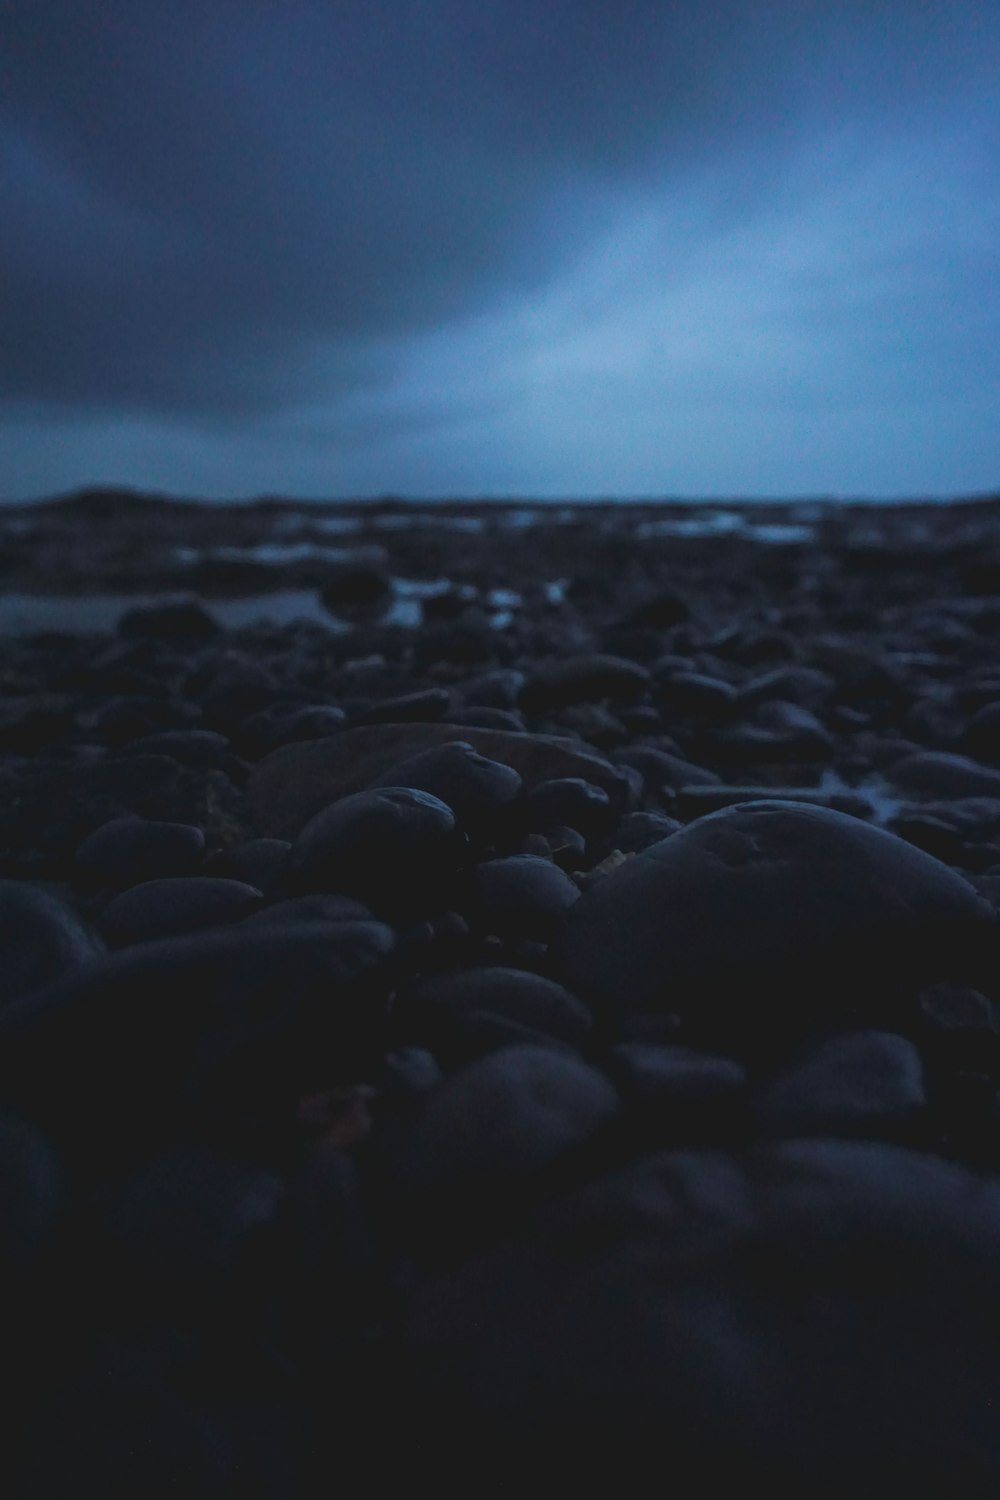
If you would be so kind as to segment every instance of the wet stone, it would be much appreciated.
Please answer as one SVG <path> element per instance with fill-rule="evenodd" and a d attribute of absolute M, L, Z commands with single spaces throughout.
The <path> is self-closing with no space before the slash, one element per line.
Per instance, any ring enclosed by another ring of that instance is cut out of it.
<path fill-rule="evenodd" d="M 224 768 L 226 757 L 230 749 L 230 741 L 226 736 L 214 731 L 203 729 L 175 729 L 146 735 L 131 741 L 128 747 L 129 754 L 165 755 L 185 766 L 213 769 Z"/>
<path fill-rule="evenodd" d="M 201 828 L 190 825 L 147 820 L 136 817 L 120 817 L 106 822 L 86 838 L 76 851 L 76 864 L 81 873 L 106 885 L 123 887 L 154 879 L 190 875 L 199 868 L 204 859 L 205 836 Z"/>
<path fill-rule="evenodd" d="M 4 1008 L 21 996 L 41 989 L 51 982 L 96 959 L 105 951 L 105 944 L 90 925 L 56 893 L 35 882 L 0 880 L 0 1007 Z"/>
<path fill-rule="evenodd" d="M 289 840 L 257 838 L 246 840 L 219 851 L 206 862 L 205 873 L 218 877 L 244 882 L 262 891 L 266 897 L 271 895 L 280 885 L 291 848 Z"/>
<path fill-rule="evenodd" d="M 925 796 L 931 799 L 959 799 L 985 797 L 1000 797 L 1000 772 L 981 765 L 965 756 L 946 752 L 926 751 L 908 755 L 894 761 L 889 770 L 888 775 L 893 784 L 905 793 Z"/>
<path fill-rule="evenodd" d="M 461 827 L 470 834 L 487 833 L 502 821 L 506 821 L 522 796 L 523 784 L 520 774 L 510 766 L 482 755 L 466 742 L 457 741 L 433 747 L 387 769 L 372 784 L 373 788 L 390 786 L 415 788 L 439 799 L 452 809 Z"/>
<path fill-rule="evenodd" d="M 622 1042 L 609 1053 L 607 1069 L 622 1098 L 623 1108 L 661 1141 L 683 1139 L 687 1132 L 695 1131 L 703 1139 L 712 1126 L 729 1133 L 744 1120 L 748 1083 L 746 1071 L 736 1060 L 679 1046 L 637 1042 Z"/>
<path fill-rule="evenodd" d="M 464 838 L 451 808 L 427 791 L 398 786 L 375 789 L 340 799 L 311 819 L 294 842 L 286 868 L 289 884 L 301 891 L 328 891 L 369 900 L 378 909 L 399 904 L 418 906 L 436 903 L 443 882 L 457 870 L 464 854 Z"/>
<path fill-rule="evenodd" d="M 414 693 L 383 699 L 352 715 L 352 722 L 357 725 L 412 722 L 437 721 L 447 717 L 452 695 L 445 689 L 433 688 Z"/>
<path fill-rule="evenodd" d="M 867 1135 L 875 1138 L 906 1131 L 927 1107 L 923 1067 L 918 1049 L 904 1037 L 886 1032 L 867 1030 L 836 1037 L 812 1049 L 793 1067 L 771 1080 L 755 1097 L 756 1114 L 765 1131 L 788 1135 Z"/>
<path fill-rule="evenodd" d="M 618 1112 L 618 1094 L 600 1072 L 575 1058 L 542 1047 L 514 1046 L 494 1052 L 462 1069 L 431 1093 L 401 1152 L 397 1170 L 409 1196 L 420 1197 L 447 1188 L 453 1194 L 491 1182 L 495 1185 L 535 1180 L 568 1154 L 586 1144 Z"/>
<path fill-rule="evenodd" d="M 588 1009 L 573 995 L 554 981 L 528 971 L 499 965 L 442 973 L 397 996 L 395 1015 L 398 1023 L 431 1050 L 448 1038 L 457 1021 L 467 1014 L 485 1012 L 579 1046 L 584 1042 L 594 1022 Z"/>
<path fill-rule="evenodd" d="M 580 703 L 604 700 L 628 700 L 640 697 L 649 689 L 651 679 L 646 669 L 626 658 L 599 653 L 591 655 L 569 657 L 539 666 L 529 675 L 520 695 L 520 704 L 529 710 L 547 709 Z"/>
<path fill-rule="evenodd" d="M 473 904 L 469 912 L 484 929 L 503 937 L 523 937 L 547 940 L 557 931 L 565 915 L 578 900 L 580 893 L 573 881 L 556 865 L 545 859 L 530 855 L 516 855 L 505 858 L 484 861 L 475 868 L 471 883 Z"/>
<path fill-rule="evenodd" d="M 147 942 L 239 920 L 249 914 L 263 902 L 264 897 L 258 889 L 236 880 L 207 876 L 165 878 L 139 883 L 116 897 L 105 907 L 100 919 L 101 929 L 108 942 L 117 947 Z"/>
<path fill-rule="evenodd" d="M 567 825 L 578 830 L 587 837 L 595 836 L 607 830 L 614 818 L 614 812 L 607 791 L 580 778 L 553 778 L 534 787 L 527 797 L 525 812 L 529 827 L 543 832 L 550 828 Z"/>
<path fill-rule="evenodd" d="M 866 994 L 884 993 L 908 974 L 953 979 L 989 960 L 996 915 L 965 880 L 937 861 L 886 832 L 843 814 L 790 802 L 752 802 L 709 815 L 631 859 L 591 886 L 567 915 L 555 954 L 566 983 L 602 1010 L 615 1013 L 662 1008 L 679 1012 L 694 1025 L 722 1024 L 763 1038 L 780 1019 L 788 1027 L 812 1025 L 821 1014 L 849 1011 Z"/>

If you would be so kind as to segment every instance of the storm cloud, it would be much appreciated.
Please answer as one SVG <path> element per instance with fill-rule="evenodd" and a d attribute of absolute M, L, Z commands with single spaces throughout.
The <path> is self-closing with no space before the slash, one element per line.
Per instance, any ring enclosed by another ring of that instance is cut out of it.
<path fill-rule="evenodd" d="M 199 493 L 622 494 L 956 493 L 1000 485 L 1000 119 L 995 82 L 1000 52 L 1000 14 L 993 4 L 838 3 L 591 3 L 587 0 L 157 0 L 9 0 L 0 10 L 0 494 L 12 498 L 97 479 Z"/>

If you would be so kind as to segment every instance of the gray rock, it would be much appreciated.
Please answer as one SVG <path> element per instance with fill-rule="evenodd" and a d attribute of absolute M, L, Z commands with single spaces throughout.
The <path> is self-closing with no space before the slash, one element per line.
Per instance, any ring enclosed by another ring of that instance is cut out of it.
<path fill-rule="evenodd" d="M 557 865 L 543 858 L 527 854 L 486 861 L 476 866 L 471 880 L 474 915 L 487 931 L 502 936 L 549 939 L 580 896 L 579 888 Z"/>
<path fill-rule="evenodd" d="M 995 932 L 995 914 L 966 881 L 938 861 L 885 832 L 844 814 L 789 802 L 752 802 L 711 814 L 634 857 L 591 887 L 567 915 L 555 953 L 568 986 L 607 1011 L 671 1009 L 694 1021 L 718 1019 L 765 1032 L 778 1020 L 806 1020 L 828 1009 L 847 1011 L 862 996 L 917 972 L 925 979 L 963 976 L 958 970 L 974 967 Z"/>
<path fill-rule="evenodd" d="M 103 941 L 82 917 L 57 896 L 42 885 L 26 881 L 0 880 L 0 1011 L 21 996 L 40 989 L 79 966 L 93 961 L 106 950 Z"/>
<path fill-rule="evenodd" d="M 264 901 L 260 890 L 239 881 L 205 876 L 153 880 L 138 884 L 116 897 L 105 907 L 100 920 L 101 931 L 114 947 L 146 942 L 220 925 L 245 917 Z"/>
<path fill-rule="evenodd" d="M 927 1106 L 922 1060 L 913 1042 L 893 1033 L 867 1030 L 836 1037 L 814 1048 L 793 1067 L 781 1073 L 760 1091 L 755 1102 L 758 1118 L 766 1130 L 788 1135 L 841 1134 L 882 1136 L 909 1127 Z"/>
<path fill-rule="evenodd" d="M 90 878 L 111 886 L 125 887 L 153 879 L 189 875 L 198 869 L 204 859 L 205 833 L 197 826 L 148 820 L 127 816 L 113 819 L 99 827 L 82 842 L 76 853 L 76 867 Z"/>

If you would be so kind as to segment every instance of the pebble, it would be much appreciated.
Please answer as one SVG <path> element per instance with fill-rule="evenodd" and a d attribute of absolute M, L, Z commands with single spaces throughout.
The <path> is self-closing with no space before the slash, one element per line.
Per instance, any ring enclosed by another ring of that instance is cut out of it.
<path fill-rule="evenodd" d="M 485 835 L 507 820 L 524 793 L 521 775 L 510 766 L 482 755 L 464 740 L 433 746 L 389 768 L 372 782 L 372 787 L 399 786 L 418 789 L 438 798 L 452 809 L 461 827 L 470 834 Z"/>
<path fill-rule="evenodd" d="M 894 761 L 887 773 L 894 786 L 909 794 L 922 795 L 932 799 L 959 799 L 985 797 L 993 798 L 1000 797 L 1000 771 L 990 769 L 962 755 L 945 752 L 921 751 Z"/>
<path fill-rule="evenodd" d="M 755 1111 L 764 1131 L 786 1135 L 857 1135 L 875 1138 L 905 1133 L 927 1107 L 923 1065 L 917 1048 L 907 1038 L 888 1032 L 862 1030 L 833 1038 L 813 1048 L 792 1067 L 776 1076 L 756 1094 Z"/>
<path fill-rule="evenodd" d="M 432 902 L 445 880 L 456 872 L 464 856 L 465 841 L 451 808 L 429 792 L 397 786 L 374 789 L 343 798 L 312 817 L 292 844 L 286 869 L 288 882 L 302 892 L 328 891 L 369 901 L 378 909 L 399 904 L 419 906 Z"/>
<path fill-rule="evenodd" d="M 292 845 L 288 840 L 263 838 L 245 840 L 218 851 L 205 863 L 205 874 L 244 882 L 261 890 L 265 896 L 270 896 L 279 888 Z"/>
<path fill-rule="evenodd" d="M 579 899 L 580 893 L 574 882 L 553 862 L 531 855 L 516 855 L 484 861 L 475 867 L 471 882 L 471 914 L 484 929 L 501 937 L 522 937 L 549 940 L 558 929 L 566 914 Z"/>
<path fill-rule="evenodd" d="M 540 665 L 529 674 L 520 695 L 520 705 L 528 710 L 549 709 L 566 705 L 604 700 L 628 700 L 640 697 L 649 690 L 651 683 L 650 673 L 637 663 L 615 655 L 595 653 L 590 655 L 572 656 Z"/>
<path fill-rule="evenodd" d="M 594 1021 L 584 1004 L 557 982 L 526 970 L 500 966 L 462 969 L 433 976 L 397 996 L 394 1017 L 414 1039 L 434 1050 L 442 1041 L 446 1041 L 457 1021 L 470 1013 L 484 1013 L 531 1028 L 577 1046 L 583 1045 Z"/>
<path fill-rule="evenodd" d="M 528 795 L 525 810 L 529 827 L 541 831 L 564 825 L 576 829 L 586 837 L 595 837 L 608 830 L 615 820 L 615 812 L 608 794 L 604 789 L 577 777 L 551 778 L 536 785 Z"/>
<path fill-rule="evenodd" d="M 93 1171 L 101 1172 L 177 1130 L 178 1113 L 197 1078 L 225 1118 L 231 1090 L 243 1086 L 242 1068 L 264 1107 L 269 1092 L 281 1096 L 296 1078 L 306 1090 L 324 1057 L 349 1070 L 370 1055 L 383 1026 L 385 1002 L 365 989 L 390 957 L 396 942 L 392 929 L 370 921 L 338 924 L 298 922 L 284 926 L 233 926 L 132 946 L 82 967 L 10 1008 L 0 1024 L 7 1087 L 29 1117 L 49 1126 L 60 1144 Z"/>
<path fill-rule="evenodd" d="M 413 1123 L 396 1165 L 401 1185 L 408 1197 L 421 1198 L 447 1187 L 460 1214 L 461 1193 L 536 1179 L 569 1154 L 583 1146 L 618 1113 L 618 1094 L 600 1072 L 576 1058 L 541 1047 L 512 1045 L 467 1065 L 428 1095 L 425 1106 Z"/>
<path fill-rule="evenodd" d="M 124 887 L 153 879 L 192 875 L 204 861 L 205 835 L 200 827 L 142 819 L 135 817 L 120 817 L 106 822 L 83 841 L 76 851 L 76 864 L 81 873 L 108 886 Z"/>
<path fill-rule="evenodd" d="M 210 876 L 168 877 L 139 883 L 112 899 L 104 909 L 100 918 L 101 931 L 113 947 L 147 942 L 239 920 L 254 911 L 265 900 L 261 891 L 240 881 Z"/>
<path fill-rule="evenodd" d="M 41 989 L 62 976 L 98 958 L 106 950 L 103 941 L 87 922 L 55 892 L 38 883 L 0 879 L 0 949 L 3 959 L 0 969 L 0 1012 L 19 997 Z"/>
<path fill-rule="evenodd" d="M 961 978 L 960 969 L 983 963 L 983 947 L 995 930 L 995 914 L 966 881 L 944 865 L 884 831 L 839 813 L 792 802 L 749 802 L 707 816 L 629 860 L 591 887 L 567 915 L 557 946 L 557 963 L 568 985 L 605 1011 L 672 1009 L 695 1022 L 719 1022 L 764 1034 L 778 1022 L 804 1024 L 829 1008 L 839 1013 L 908 972 L 948 971 L 936 977 Z"/>

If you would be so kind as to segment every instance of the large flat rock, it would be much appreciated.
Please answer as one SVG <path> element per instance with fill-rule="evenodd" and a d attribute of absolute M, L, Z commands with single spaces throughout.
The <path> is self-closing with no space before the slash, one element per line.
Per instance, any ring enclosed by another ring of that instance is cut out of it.
<path fill-rule="evenodd" d="M 626 784 L 620 773 L 600 756 L 587 753 L 569 738 L 527 734 L 462 725 L 413 723 L 361 726 L 323 740 L 286 745 L 265 758 L 252 771 L 248 785 L 248 798 L 255 829 L 261 835 L 293 839 L 313 816 L 330 803 L 368 787 L 393 766 L 423 749 L 450 741 L 470 744 L 478 753 L 517 769 L 529 789 L 540 781 L 560 777 L 581 777 L 603 788 L 620 803 L 624 800 Z"/>

